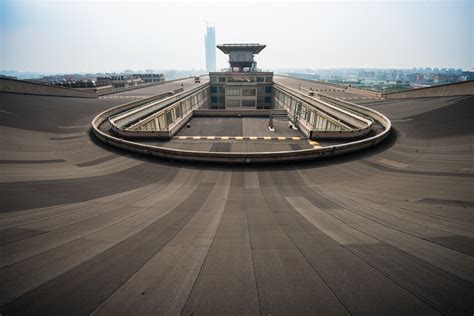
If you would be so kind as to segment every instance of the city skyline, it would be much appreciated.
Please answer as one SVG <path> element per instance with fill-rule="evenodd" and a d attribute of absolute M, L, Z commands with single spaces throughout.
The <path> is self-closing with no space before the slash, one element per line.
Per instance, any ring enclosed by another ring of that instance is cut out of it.
<path fill-rule="evenodd" d="M 258 1 L 246 10 L 250 3 L 184 2 L 149 1 L 136 3 L 107 1 L 71 2 L 42 2 L 30 0 L 11 1 L 1 0 L 1 70 L 61 73 L 88 72 L 112 72 L 126 69 L 205 69 L 205 49 L 202 39 L 206 29 L 205 21 L 212 21 L 218 31 L 216 44 L 238 42 L 261 42 L 267 44 L 267 49 L 260 57 L 263 62 L 258 65 L 264 69 L 293 68 L 326 69 L 345 68 L 411 69 L 416 68 L 459 68 L 472 71 L 473 65 L 472 1 L 398 2 L 391 1 L 358 3 L 351 1 L 340 2 L 308 1 L 297 3 Z M 238 14 L 244 11 L 248 18 L 237 24 L 228 14 Z M 217 69 L 225 67 L 227 57 L 217 53 Z"/>

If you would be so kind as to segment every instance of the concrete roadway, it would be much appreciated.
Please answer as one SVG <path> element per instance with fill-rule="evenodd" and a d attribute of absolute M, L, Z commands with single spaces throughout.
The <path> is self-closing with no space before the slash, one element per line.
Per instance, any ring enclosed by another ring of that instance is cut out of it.
<path fill-rule="evenodd" d="M 117 93 L 106 95 L 101 97 L 101 99 L 130 99 L 143 98 L 148 97 L 166 92 L 174 89 L 178 89 L 182 87 L 186 90 L 200 84 L 194 82 L 194 78 L 190 78 L 172 82 L 164 85 L 156 85 L 144 88 L 139 89 L 135 89 Z M 209 81 L 208 79 L 204 79 L 200 82 L 203 83 Z"/>
<path fill-rule="evenodd" d="M 301 88 L 301 92 L 309 92 L 309 88 L 313 88 L 316 93 L 320 92 L 321 93 L 334 97 L 350 101 L 371 99 L 370 97 L 352 92 L 348 92 L 340 88 L 327 84 L 302 80 L 296 78 L 292 78 L 275 75 L 274 77 L 274 81 L 285 86 L 290 87 L 297 90 Z"/>
<path fill-rule="evenodd" d="M 181 164 L 150 160 L 110 149 L 89 138 L 87 124 L 97 112 L 121 100 L 89 100 L 0 94 L 1 165 L 0 182 L 0 314 L 22 314 L 114 315 L 123 314 L 395 314 L 473 314 L 474 275 L 473 122 L 472 97 L 380 101 L 368 103 L 394 120 L 395 132 L 387 142 L 373 150 L 324 162 L 252 168 Z"/>
<path fill-rule="evenodd" d="M 274 133 L 268 129 L 268 118 L 258 117 L 245 117 L 241 118 L 219 117 L 195 117 L 190 122 L 190 128 L 184 128 L 180 130 L 178 134 L 169 141 L 165 142 L 150 142 L 164 147 L 200 151 L 225 152 L 256 152 L 289 151 L 314 148 L 312 147 L 320 144 L 317 142 L 310 142 L 303 134 L 288 127 L 288 120 L 274 120 Z M 259 139 L 235 139 L 235 137 L 254 137 Z M 219 140 L 220 136 L 230 137 L 230 139 Z M 215 137 L 215 140 L 206 140 L 208 136 Z M 271 140 L 261 139 L 264 137 L 271 137 Z M 187 135 L 187 139 L 181 139 L 179 138 Z M 200 136 L 200 139 L 195 139 L 196 136 Z M 277 139 L 282 136 L 284 140 Z M 297 137 L 296 141 L 293 137 Z"/>

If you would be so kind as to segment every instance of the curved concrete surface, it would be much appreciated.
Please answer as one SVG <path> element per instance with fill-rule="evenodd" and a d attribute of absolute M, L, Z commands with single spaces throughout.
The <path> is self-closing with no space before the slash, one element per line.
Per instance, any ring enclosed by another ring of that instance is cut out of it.
<path fill-rule="evenodd" d="M 354 314 L 472 314 L 474 285 L 473 150 L 473 97 L 454 97 L 414 100 L 368 102 L 364 104 L 392 118 L 395 129 L 388 142 L 372 150 L 323 162 L 272 167 L 230 168 L 201 165 L 163 163 L 112 150 L 89 137 L 88 124 L 96 114 L 123 101 L 116 99 L 85 100 L 0 94 L 1 163 L 0 188 L 2 200 L 0 218 L 0 314 L 85 314 L 106 315 L 129 314 Z"/>
<path fill-rule="evenodd" d="M 387 93 L 384 94 L 384 98 L 388 99 L 411 98 L 423 98 L 427 97 L 448 96 L 461 96 L 474 95 L 474 80 L 470 80 L 468 81 L 458 82 L 427 87 L 403 91 Z"/>
<path fill-rule="evenodd" d="M 50 85 L 7 78 L 0 78 L 0 92 L 11 93 L 30 94 L 35 95 L 58 96 L 68 97 L 87 98 L 97 98 L 97 93 L 73 88 L 69 88 Z"/>

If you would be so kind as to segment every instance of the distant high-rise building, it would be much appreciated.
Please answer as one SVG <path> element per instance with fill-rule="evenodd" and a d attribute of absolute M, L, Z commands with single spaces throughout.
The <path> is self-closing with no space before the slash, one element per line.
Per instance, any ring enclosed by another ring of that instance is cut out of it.
<path fill-rule="evenodd" d="M 207 32 L 205 36 L 205 41 L 206 63 L 206 69 L 208 72 L 212 72 L 216 71 L 216 50 L 215 31 L 215 27 L 213 26 L 207 26 Z"/>

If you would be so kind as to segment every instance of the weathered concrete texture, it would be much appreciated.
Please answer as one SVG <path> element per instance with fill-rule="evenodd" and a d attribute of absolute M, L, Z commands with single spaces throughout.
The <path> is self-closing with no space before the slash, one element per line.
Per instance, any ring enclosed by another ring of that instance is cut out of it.
<path fill-rule="evenodd" d="M 167 80 L 159 83 L 155 83 L 147 84 L 143 86 L 133 87 L 124 88 L 119 90 L 115 90 L 112 92 L 104 94 L 102 95 L 107 95 L 115 97 L 124 96 L 150 96 L 155 95 L 160 93 L 163 89 L 160 85 L 166 85 L 166 90 L 169 91 L 176 89 L 178 89 L 182 87 L 186 90 L 194 85 L 194 77 L 190 78 L 184 78 L 171 80 Z M 201 82 L 207 82 L 204 78 Z M 174 89 L 169 88 L 174 87 Z"/>
<path fill-rule="evenodd" d="M 368 90 L 357 88 L 352 87 L 348 87 L 347 90 L 349 92 L 353 92 L 360 95 L 375 98 L 380 98 L 382 97 L 382 93 Z"/>
<path fill-rule="evenodd" d="M 283 79 L 295 80 L 295 82 L 298 82 L 301 87 L 308 89 L 311 87 L 315 92 L 330 95 L 334 95 L 334 93 L 339 92 L 345 93 L 348 95 L 356 95 L 360 97 L 368 97 L 378 99 L 382 97 L 382 93 L 349 86 L 349 85 L 331 83 L 317 80 L 303 79 L 297 78 L 281 75 L 275 75 L 274 78 L 279 79 Z"/>
<path fill-rule="evenodd" d="M 99 315 L 202 314 L 316 314 L 419 315 L 424 314 L 471 315 L 474 311 L 474 203 L 473 194 L 474 170 L 472 166 L 474 131 L 467 105 L 473 102 L 474 97 L 459 97 L 381 101 L 365 103 L 392 118 L 396 132 L 390 141 L 372 150 L 329 161 L 246 168 L 171 163 L 138 157 L 113 150 L 90 138 L 83 123 L 105 108 L 115 105 L 120 101 L 90 100 L 34 96 L 0 94 L 0 167 L 0 314 L 10 315 L 93 314 Z M 246 126 L 239 123 L 235 130 L 245 132 Z"/>
<path fill-rule="evenodd" d="M 371 98 L 378 98 L 378 96 L 369 96 L 365 93 L 368 91 L 363 90 L 363 94 L 360 93 L 359 89 L 346 89 L 346 86 L 338 85 L 319 81 L 299 79 L 291 77 L 281 76 L 275 76 L 274 79 L 275 82 L 294 89 L 300 90 L 300 88 L 302 92 L 309 92 L 310 87 L 317 93 L 321 93 L 333 97 L 346 99 Z"/>
<path fill-rule="evenodd" d="M 0 78 L 0 92 L 14 93 L 27 94 L 39 95 L 56 96 L 68 97 L 89 98 L 96 98 L 99 96 L 94 92 L 83 91 L 76 89 L 62 87 L 49 86 L 42 84 L 12 79 Z"/>
<path fill-rule="evenodd" d="M 455 96 L 474 95 L 474 81 L 474 80 L 456 83 L 441 85 L 430 87 L 416 89 L 405 91 L 389 93 L 384 94 L 383 97 L 386 99 L 416 98 L 434 97 L 449 96 Z"/>
<path fill-rule="evenodd" d="M 302 91 L 307 91 L 310 87 L 317 93 L 321 93 L 333 97 L 352 100 L 369 99 L 392 99 L 415 98 L 439 97 L 452 96 L 465 96 L 474 94 L 474 80 L 456 83 L 440 85 L 432 87 L 422 88 L 404 91 L 389 93 L 382 93 L 361 89 L 328 83 L 315 80 L 300 79 L 284 76 L 275 76 L 274 78 L 275 82 L 297 89 L 302 89 Z"/>

